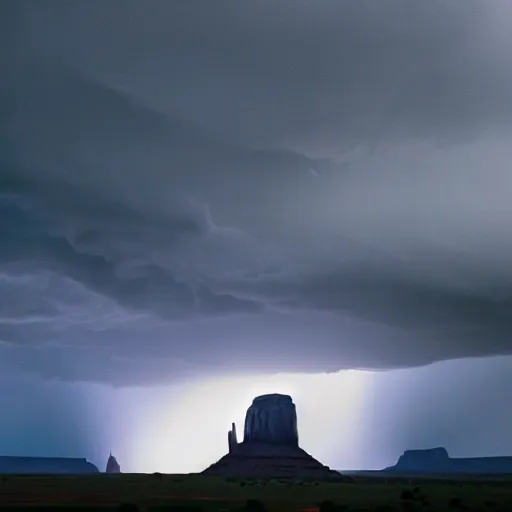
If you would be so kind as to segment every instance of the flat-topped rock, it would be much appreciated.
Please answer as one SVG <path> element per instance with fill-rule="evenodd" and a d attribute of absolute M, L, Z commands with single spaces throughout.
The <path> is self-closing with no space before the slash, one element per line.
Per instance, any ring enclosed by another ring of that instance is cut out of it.
<path fill-rule="evenodd" d="M 436 474 L 454 473 L 463 474 L 512 474 L 512 457 L 508 456 L 464 458 L 451 458 L 445 448 L 441 447 L 436 448 L 413 450 L 406 450 L 400 457 L 396 464 L 383 470 L 389 472 L 410 474 L 411 473 Z"/>
<path fill-rule="evenodd" d="M 433 468 L 438 469 L 447 467 L 450 461 L 450 458 L 447 451 L 443 446 L 434 448 L 418 450 L 406 450 L 397 462 L 397 466 L 404 469 L 428 469 Z"/>
<path fill-rule="evenodd" d="M 0 474 L 84 474 L 99 473 L 98 468 L 84 458 L 37 457 L 0 456 Z"/>
<path fill-rule="evenodd" d="M 246 415 L 244 429 L 244 441 L 253 441 L 298 446 L 298 433 L 296 408 L 290 395 L 274 394 L 269 394 L 256 397 L 249 408 Z"/>

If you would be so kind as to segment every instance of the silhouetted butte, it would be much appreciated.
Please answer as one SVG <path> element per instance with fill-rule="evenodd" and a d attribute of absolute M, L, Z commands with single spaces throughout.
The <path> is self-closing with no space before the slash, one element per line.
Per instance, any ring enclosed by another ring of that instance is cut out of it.
<path fill-rule="evenodd" d="M 332 470 L 315 459 L 299 447 L 296 407 L 290 395 L 270 394 L 256 397 L 247 411 L 244 426 L 244 440 L 240 443 L 236 443 L 236 431 L 233 425 L 228 434 L 229 453 L 206 469 L 203 473 L 207 475 L 215 475 L 229 477 L 265 477 L 269 478 L 282 477 L 327 479 L 342 478 L 338 472 Z"/>

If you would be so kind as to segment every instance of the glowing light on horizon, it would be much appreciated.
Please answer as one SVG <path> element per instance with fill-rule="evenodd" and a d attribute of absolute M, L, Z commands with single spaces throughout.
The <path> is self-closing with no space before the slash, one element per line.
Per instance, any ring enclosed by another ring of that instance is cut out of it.
<path fill-rule="evenodd" d="M 235 377 L 203 382 L 183 389 L 170 398 L 170 404 L 164 408 L 159 416 L 147 421 L 144 432 L 138 432 L 130 451 L 134 467 L 127 471 L 181 473 L 201 471 L 227 452 L 227 433 L 233 421 L 236 425 L 239 441 L 243 441 L 243 433 L 245 413 L 255 396 L 270 393 L 291 394 L 297 407 L 300 445 L 328 464 L 333 448 L 347 449 L 347 468 L 353 455 L 353 445 L 358 442 L 358 419 L 364 406 L 365 387 L 370 372 L 354 371 L 350 370 L 332 374 L 279 374 L 262 377 Z"/>

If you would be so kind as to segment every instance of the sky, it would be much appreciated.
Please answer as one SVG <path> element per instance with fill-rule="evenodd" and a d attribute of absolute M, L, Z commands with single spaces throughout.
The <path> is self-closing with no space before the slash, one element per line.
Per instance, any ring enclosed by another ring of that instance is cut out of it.
<path fill-rule="evenodd" d="M 302 445 L 333 467 L 362 469 L 390 465 L 404 449 L 445 445 L 452 455 L 512 454 L 507 394 L 512 382 L 512 280 L 511 173 L 512 71 L 508 63 L 512 6 L 508 0 L 380 0 L 346 0 L 229 2 L 149 0 L 102 1 L 3 0 L 0 9 L 0 403 L 13 414 L 0 420 L 0 453 L 85 456 L 102 466 L 110 448 L 129 471 L 196 471 L 223 453 L 230 421 L 242 423 L 244 410 L 258 392 L 290 390 L 297 404 Z"/>

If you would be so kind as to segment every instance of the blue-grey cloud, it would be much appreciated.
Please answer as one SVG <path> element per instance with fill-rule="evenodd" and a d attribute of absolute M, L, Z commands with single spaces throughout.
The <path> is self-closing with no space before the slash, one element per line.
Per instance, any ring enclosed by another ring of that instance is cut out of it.
<path fill-rule="evenodd" d="M 330 371 L 353 367 L 384 368 L 418 365 L 449 358 L 509 353 L 512 240 L 509 174 L 512 76 L 507 61 L 510 36 L 504 22 L 511 10 L 501 2 L 486 1 L 410 3 L 390 0 L 375 6 L 373 2 L 295 2 L 293 6 L 259 1 L 241 8 L 227 2 L 178 4 L 157 0 L 143 3 L 127 0 L 121 10 L 101 2 L 5 1 L 0 8 L 2 82 L 0 86 L 0 363 L 51 378 L 110 381 L 118 384 L 160 382 L 195 375 L 275 371 Z"/>

